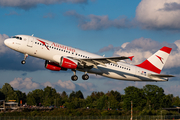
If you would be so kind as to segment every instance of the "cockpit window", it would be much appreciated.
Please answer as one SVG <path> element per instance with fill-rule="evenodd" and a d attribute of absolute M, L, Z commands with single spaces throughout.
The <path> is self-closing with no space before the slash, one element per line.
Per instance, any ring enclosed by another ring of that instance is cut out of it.
<path fill-rule="evenodd" d="M 22 38 L 17 36 L 13 36 L 12 38 L 16 38 L 17 39 L 22 40 Z"/>

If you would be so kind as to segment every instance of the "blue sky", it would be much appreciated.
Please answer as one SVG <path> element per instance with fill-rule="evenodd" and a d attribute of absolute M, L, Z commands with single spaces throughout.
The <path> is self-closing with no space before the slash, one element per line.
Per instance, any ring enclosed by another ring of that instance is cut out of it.
<path fill-rule="evenodd" d="M 36 89 L 42 89 L 48 85 L 54 87 L 59 92 L 66 91 L 69 93 L 73 91 L 82 90 L 85 96 L 89 95 L 93 91 L 101 91 L 106 92 L 112 90 L 116 90 L 123 94 L 126 87 L 131 86 L 135 86 L 141 88 L 147 84 L 152 84 L 160 86 L 164 89 L 166 94 L 170 94 L 179 95 L 179 91 L 180 87 L 179 83 L 180 57 L 180 34 L 179 36 L 180 28 L 180 1 L 174 0 L 157 0 L 106 0 L 56 0 L 50 1 L 38 0 L 5 0 L 7 1 L 0 0 L 0 28 L 0 57 L 1 61 L 0 70 L 0 86 L 4 85 L 6 82 L 11 84 L 16 89 L 26 92 Z M 58 72 L 54 72 L 44 69 L 44 61 L 33 57 L 28 57 L 27 64 L 23 65 L 19 62 L 23 59 L 23 54 L 15 52 L 7 47 L 3 44 L 4 39 L 18 34 L 33 35 L 34 36 L 77 48 L 90 52 L 109 57 L 112 56 L 126 56 L 133 55 L 135 56 L 133 61 L 126 61 L 133 64 L 139 64 L 164 45 L 174 48 L 162 72 L 163 73 L 176 75 L 177 77 L 171 79 L 167 82 L 154 83 L 150 82 L 134 82 L 115 80 L 99 76 L 91 75 L 89 81 L 83 81 L 80 77 L 84 74 L 81 72 L 76 72 L 80 79 L 74 83 L 70 79 L 73 74 L 69 69 L 67 72 L 62 71 Z"/>

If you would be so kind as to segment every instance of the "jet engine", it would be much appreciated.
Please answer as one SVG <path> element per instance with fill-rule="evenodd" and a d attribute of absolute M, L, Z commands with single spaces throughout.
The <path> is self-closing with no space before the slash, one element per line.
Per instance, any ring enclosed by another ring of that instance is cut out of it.
<path fill-rule="evenodd" d="M 52 62 L 46 60 L 45 63 L 45 68 L 51 70 L 56 71 L 60 71 L 62 69 L 59 65 L 58 63 Z"/>
<path fill-rule="evenodd" d="M 59 66 L 65 68 L 70 69 L 76 69 L 78 65 L 78 61 L 76 61 L 70 58 L 65 57 L 61 57 L 61 60 L 59 65 L 61 65 Z"/>

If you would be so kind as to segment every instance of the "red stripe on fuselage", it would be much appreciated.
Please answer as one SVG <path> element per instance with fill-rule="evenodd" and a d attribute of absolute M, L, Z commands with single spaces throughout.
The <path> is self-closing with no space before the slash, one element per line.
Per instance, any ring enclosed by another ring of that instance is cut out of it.
<path fill-rule="evenodd" d="M 151 63 L 147 60 L 142 63 L 138 65 L 136 65 L 136 66 L 149 70 L 154 72 L 160 74 L 161 70 L 156 67 Z"/>

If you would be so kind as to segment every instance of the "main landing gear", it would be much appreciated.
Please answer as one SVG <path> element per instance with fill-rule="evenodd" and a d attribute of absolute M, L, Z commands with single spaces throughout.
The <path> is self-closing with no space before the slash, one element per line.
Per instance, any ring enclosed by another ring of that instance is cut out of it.
<path fill-rule="evenodd" d="M 21 64 L 25 64 L 27 62 L 25 61 L 28 56 L 28 54 L 24 54 L 24 60 L 21 61 Z"/>
<path fill-rule="evenodd" d="M 72 70 L 74 74 L 71 78 L 73 82 L 74 81 L 77 81 L 78 80 L 78 76 L 76 74 L 76 70 Z M 88 80 L 89 78 L 89 76 L 86 71 L 85 73 L 82 77 L 83 80 Z"/>

